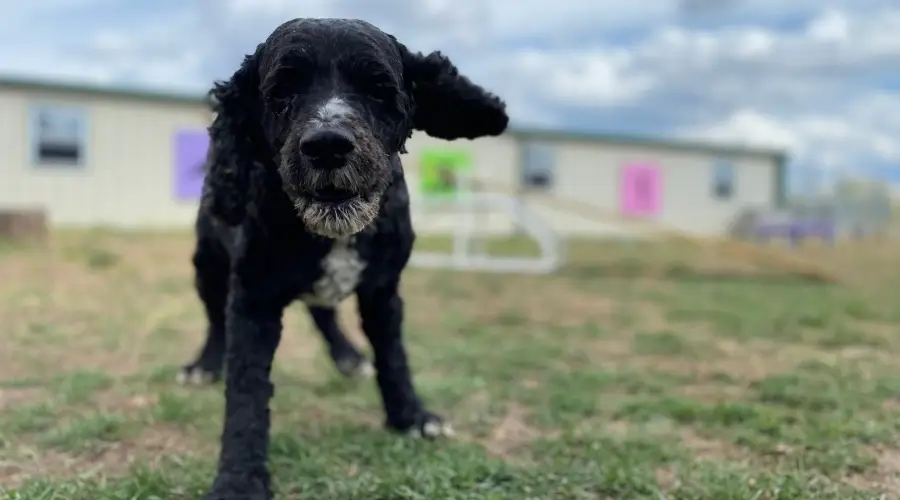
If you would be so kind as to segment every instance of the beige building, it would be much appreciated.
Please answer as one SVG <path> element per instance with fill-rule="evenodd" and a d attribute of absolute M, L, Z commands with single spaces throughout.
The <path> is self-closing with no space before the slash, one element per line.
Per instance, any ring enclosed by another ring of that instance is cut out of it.
<path fill-rule="evenodd" d="M 196 169 L 203 150 L 204 130 L 211 117 L 202 97 L 0 78 L 0 207 L 44 207 L 55 226 L 105 226 L 135 228 L 190 227 L 195 214 L 200 175 Z M 448 230 L 455 224 L 453 216 L 423 209 L 419 170 L 426 157 L 460 154 L 466 157 L 474 178 L 492 183 L 528 201 L 530 192 L 543 192 L 562 199 L 588 203 L 609 214 L 623 214 L 652 219 L 697 234 L 721 234 L 743 208 L 779 206 L 784 197 L 784 153 L 665 140 L 513 130 L 501 137 L 447 142 L 416 133 L 409 144 L 404 162 L 413 192 L 417 230 L 421 233 Z M 528 205 L 560 233 L 589 235 L 621 230 L 591 217 L 555 210 L 535 202 Z M 480 230 L 506 231 L 513 227 L 504 215 L 480 216 Z"/>

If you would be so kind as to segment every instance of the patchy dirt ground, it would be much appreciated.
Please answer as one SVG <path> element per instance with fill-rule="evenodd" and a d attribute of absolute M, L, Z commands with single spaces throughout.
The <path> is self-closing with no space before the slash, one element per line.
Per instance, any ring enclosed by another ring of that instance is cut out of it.
<path fill-rule="evenodd" d="M 715 498 L 815 499 L 900 498 L 897 413 L 900 389 L 895 360 L 900 352 L 896 249 L 885 244 L 797 251 L 840 272 L 847 284 L 829 285 L 801 280 L 767 266 L 755 267 L 708 249 L 701 251 L 680 245 L 572 243 L 569 266 L 555 276 L 496 276 L 409 269 L 404 279 L 407 342 L 419 390 L 431 407 L 451 418 L 461 437 L 452 443 L 424 443 L 384 433 L 378 395 L 371 380 L 345 380 L 336 373 L 302 307 L 290 309 L 276 363 L 272 465 L 281 497 L 314 499 L 523 498 L 709 499 Z M 192 289 L 189 235 L 87 232 L 57 235 L 50 249 L 0 247 L 0 486 L 19 489 L 8 498 L 120 499 L 198 499 L 211 479 L 221 422 L 221 386 L 185 388 L 173 384 L 177 366 L 192 357 L 202 338 L 205 318 Z M 351 300 L 341 312 L 342 324 L 360 345 L 365 345 Z M 496 242 L 493 247 L 517 251 L 518 242 Z M 440 247 L 443 242 L 423 241 L 422 246 Z"/>

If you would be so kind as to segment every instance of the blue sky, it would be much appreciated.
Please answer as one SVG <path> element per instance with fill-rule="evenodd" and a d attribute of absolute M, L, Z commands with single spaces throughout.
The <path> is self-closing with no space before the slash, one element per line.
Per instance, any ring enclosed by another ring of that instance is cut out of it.
<path fill-rule="evenodd" d="M 661 135 L 789 149 L 795 179 L 803 168 L 823 169 L 827 178 L 863 172 L 900 182 L 900 8 L 898 0 L 650 0 L 627 2 L 604 0 L 37 0 L 31 3 L 0 4 L 0 73 L 183 91 L 205 91 L 212 79 L 229 76 L 243 53 L 249 51 L 280 22 L 298 16 L 358 17 L 371 21 L 419 51 L 439 49 L 451 56 L 465 74 L 507 98 L 514 122 L 521 126 Z"/>

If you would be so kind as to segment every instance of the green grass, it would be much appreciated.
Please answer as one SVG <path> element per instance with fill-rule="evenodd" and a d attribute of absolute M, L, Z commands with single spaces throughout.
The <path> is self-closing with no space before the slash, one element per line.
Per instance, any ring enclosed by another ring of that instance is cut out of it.
<path fill-rule="evenodd" d="M 461 436 L 453 441 L 427 442 L 385 433 L 378 394 L 372 380 L 344 380 L 334 370 L 302 308 L 288 310 L 284 337 L 276 360 L 270 464 L 279 498 L 354 500 L 447 499 L 842 500 L 900 498 L 900 389 L 898 315 L 900 266 L 892 249 L 802 250 L 858 278 L 852 286 L 814 283 L 771 270 L 736 266 L 733 257 L 702 254 L 678 244 L 572 242 L 570 265 L 554 276 L 501 276 L 409 269 L 405 276 L 406 340 L 418 390 L 430 408 L 451 419 Z M 47 253 L 11 247 L 0 254 L 0 316 L 4 332 L 0 352 L 0 498 L 44 500 L 198 499 L 212 481 L 223 412 L 222 387 L 185 388 L 174 385 L 175 371 L 198 349 L 204 325 L 202 309 L 192 291 L 189 237 L 98 232 L 59 234 L 57 246 Z M 346 330 L 363 346 L 352 303 L 341 313 Z M 490 250 L 529 254 L 530 248 L 515 240 L 490 242 Z M 446 241 L 423 240 L 420 248 L 446 249 Z"/>

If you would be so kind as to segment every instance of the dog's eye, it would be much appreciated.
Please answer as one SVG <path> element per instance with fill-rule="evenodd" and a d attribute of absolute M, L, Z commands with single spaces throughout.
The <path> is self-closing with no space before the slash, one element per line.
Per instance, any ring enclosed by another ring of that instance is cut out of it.
<path fill-rule="evenodd" d="M 395 100 L 398 91 L 395 83 L 388 72 L 381 66 L 364 59 L 355 62 L 352 66 L 345 68 L 344 73 L 348 79 L 349 83 L 354 87 L 359 94 L 377 102 L 384 103 L 390 103 Z"/>
<path fill-rule="evenodd" d="M 286 100 L 291 98 L 298 93 L 298 89 L 295 86 L 288 83 L 281 82 L 265 87 L 263 91 L 267 98 L 277 100 Z"/>
<path fill-rule="evenodd" d="M 395 100 L 397 93 L 396 87 L 388 83 L 383 83 L 373 82 L 367 90 L 367 92 L 373 100 L 384 103 L 390 103 Z"/>
<path fill-rule="evenodd" d="M 310 80 L 309 73 L 299 69 L 287 68 L 266 79 L 263 85 L 262 91 L 268 97 L 272 99 L 281 100 L 289 99 L 302 92 L 308 87 Z"/>

